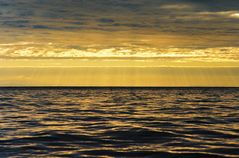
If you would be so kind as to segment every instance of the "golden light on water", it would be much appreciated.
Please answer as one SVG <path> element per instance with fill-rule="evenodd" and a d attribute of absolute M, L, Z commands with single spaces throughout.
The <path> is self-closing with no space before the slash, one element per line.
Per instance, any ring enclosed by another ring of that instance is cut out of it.
<path fill-rule="evenodd" d="M 184 157 L 206 158 L 217 157 L 239 157 L 238 133 L 239 99 L 239 23 L 239 3 L 235 0 L 104 0 L 0 0 L 0 137 L 0 157 L 127 157 L 157 157 L 161 158 Z"/>

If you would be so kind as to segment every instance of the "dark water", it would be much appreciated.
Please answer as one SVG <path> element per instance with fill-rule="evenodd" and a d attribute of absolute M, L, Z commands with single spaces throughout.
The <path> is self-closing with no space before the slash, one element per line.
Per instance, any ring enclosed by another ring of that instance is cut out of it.
<path fill-rule="evenodd" d="M 90 88 L 78 89 L 65 88 L 57 89 L 46 88 L 38 89 L 29 88 L 15 89 L 2 89 L 0 91 L 0 157 L 114 157 L 144 157 L 167 158 L 202 158 L 239 157 L 239 89 L 227 88 L 216 89 L 210 88 L 193 88 L 183 89 L 177 88 L 145 89 L 121 89 L 117 88 L 113 89 Z"/>

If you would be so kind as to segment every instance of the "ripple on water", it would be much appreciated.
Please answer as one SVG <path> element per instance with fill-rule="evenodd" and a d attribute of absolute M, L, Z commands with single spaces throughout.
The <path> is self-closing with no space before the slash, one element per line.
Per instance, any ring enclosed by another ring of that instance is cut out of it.
<path fill-rule="evenodd" d="M 135 157 L 175 158 L 177 157 L 188 158 L 222 158 L 239 157 L 239 112 L 238 108 L 239 102 L 239 89 L 207 89 L 209 88 L 183 89 L 178 88 L 170 89 L 165 88 L 153 89 L 148 88 L 136 89 L 101 89 L 81 88 L 83 89 L 57 88 L 19 89 L 0 89 L 0 157 L 33 157 L 37 156 L 42 157 Z"/>

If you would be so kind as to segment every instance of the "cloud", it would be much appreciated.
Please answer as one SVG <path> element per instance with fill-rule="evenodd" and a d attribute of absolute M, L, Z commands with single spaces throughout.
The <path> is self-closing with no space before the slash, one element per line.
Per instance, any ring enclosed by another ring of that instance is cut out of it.
<path fill-rule="evenodd" d="M 115 21 L 112 19 L 106 18 L 103 18 L 99 19 L 99 22 L 106 23 L 113 23 Z"/>
<path fill-rule="evenodd" d="M 239 17 L 239 10 L 237 11 L 229 11 L 213 12 L 200 12 L 195 15 L 198 15 L 202 17 L 208 18 L 209 20 L 209 18 L 213 19 L 213 18 L 215 19 L 216 18 L 220 19 L 225 18 L 234 18 L 238 19 Z"/>
<path fill-rule="evenodd" d="M 231 14 L 230 13 L 230 17 L 237 18 L 239 18 L 239 11 Z"/>
<path fill-rule="evenodd" d="M 32 28 L 37 29 L 50 29 L 50 27 L 43 25 L 33 25 Z"/>
<path fill-rule="evenodd" d="M 186 4 L 164 4 L 166 5 L 161 5 L 160 7 L 161 9 L 172 10 L 185 10 L 186 8 L 186 10 L 190 9 L 190 10 L 194 8 L 192 5 Z"/>
<path fill-rule="evenodd" d="M 231 39 L 219 39 L 225 41 L 223 45 L 218 39 L 212 40 L 216 45 L 231 46 L 238 47 L 238 37 L 236 40 L 234 36 L 239 36 L 238 24 L 239 16 L 239 4 L 234 0 L 166 0 L 132 0 L 128 1 L 124 0 L 106 0 L 102 1 L 96 0 L 34 0 L 0 0 L 0 33 L 2 41 L 24 41 L 31 37 L 34 42 L 40 42 L 37 40 L 45 40 L 52 42 L 57 39 L 63 39 L 67 33 L 72 32 L 72 34 L 79 34 L 79 37 L 86 32 L 92 32 L 101 33 L 113 39 L 113 34 L 120 34 L 125 31 L 125 37 L 120 37 L 120 42 L 125 41 L 129 39 L 137 41 L 134 37 L 139 35 L 142 40 L 152 37 L 152 40 L 156 40 L 161 41 L 160 36 L 161 34 L 174 35 L 174 37 L 184 35 L 186 39 L 198 35 L 212 36 L 217 35 L 224 36 Z M 66 45 L 68 41 L 62 40 L 61 42 Z M 195 45 L 196 41 L 191 41 L 191 45 Z M 104 37 L 102 40 L 107 41 Z M 112 36 L 107 34 L 112 33 Z M 122 45 L 119 42 L 118 46 Z M 113 47 L 110 46 L 106 49 Z M 62 32 L 58 34 L 56 32 Z"/>
<path fill-rule="evenodd" d="M 27 26 L 29 22 L 28 20 L 5 20 L 7 21 L 0 22 L 2 25 L 9 27 L 15 27 L 20 28 L 27 27 Z"/>
<path fill-rule="evenodd" d="M 239 61 L 239 54 L 238 56 L 239 47 L 226 47 L 204 48 L 177 48 L 173 47 L 165 48 L 154 48 L 145 46 L 141 47 L 130 46 L 120 47 L 98 48 L 94 46 L 86 47 L 59 47 L 51 43 L 18 43 L 0 44 L 0 58 L 9 59 L 35 59 L 43 59 L 41 58 L 50 59 L 58 59 L 62 58 L 69 59 L 90 59 L 94 58 L 105 59 L 146 59 L 164 59 L 184 62 L 193 61 L 219 61 L 217 62 L 226 61 Z"/>

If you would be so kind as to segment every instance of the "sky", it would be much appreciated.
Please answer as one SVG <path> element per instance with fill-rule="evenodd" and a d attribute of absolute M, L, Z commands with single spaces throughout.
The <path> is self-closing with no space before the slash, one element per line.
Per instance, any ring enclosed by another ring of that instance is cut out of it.
<path fill-rule="evenodd" d="M 239 3 L 235 0 L 0 0 L 0 86 L 239 86 L 239 31 Z"/>

